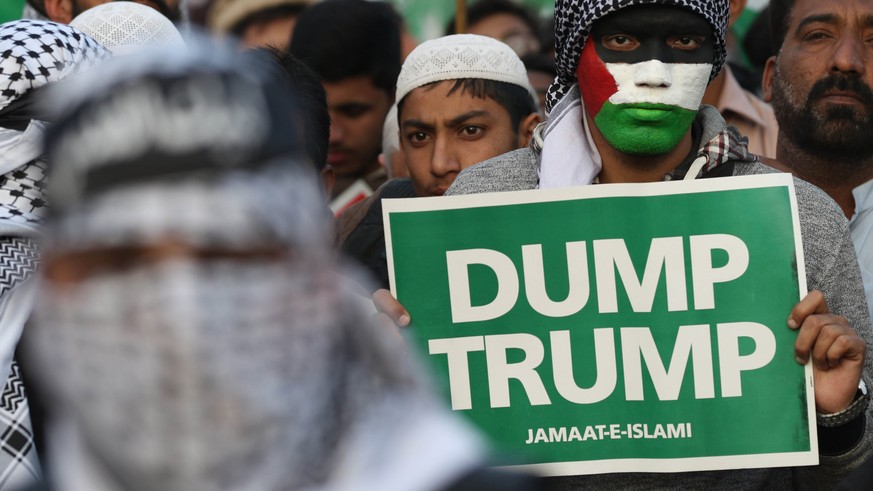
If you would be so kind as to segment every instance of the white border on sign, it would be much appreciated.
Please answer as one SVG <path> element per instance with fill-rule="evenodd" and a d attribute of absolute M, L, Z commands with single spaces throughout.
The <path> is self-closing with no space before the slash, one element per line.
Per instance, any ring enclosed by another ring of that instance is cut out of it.
<path fill-rule="evenodd" d="M 798 208 L 793 176 L 785 172 L 745 176 L 735 176 L 725 179 L 706 179 L 644 183 L 603 184 L 574 187 L 449 196 L 382 200 L 388 272 L 391 294 L 397 297 L 393 252 L 389 216 L 394 213 L 421 212 L 539 203 L 610 197 L 641 197 L 780 187 L 788 188 L 795 244 L 800 299 L 807 294 L 806 272 Z M 518 465 L 503 467 L 512 470 L 530 471 L 549 476 L 597 474 L 624 472 L 653 472 L 660 473 L 815 465 L 819 463 L 812 364 L 809 360 L 804 368 L 808 386 L 807 398 L 810 450 L 802 452 L 751 454 L 743 455 L 691 458 L 651 459 L 621 459 Z"/>

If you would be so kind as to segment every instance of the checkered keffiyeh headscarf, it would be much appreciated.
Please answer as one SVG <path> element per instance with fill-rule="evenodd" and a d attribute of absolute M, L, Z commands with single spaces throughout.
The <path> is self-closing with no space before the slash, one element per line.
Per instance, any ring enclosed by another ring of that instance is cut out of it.
<path fill-rule="evenodd" d="M 0 343 L 0 380 L 5 382 L 0 401 L 0 490 L 17 489 L 39 480 L 40 472 L 31 431 L 29 407 L 18 365 L 13 356 L 24 320 L 16 321 L 15 316 L 6 314 L 19 306 L 22 296 L 13 296 L 34 273 L 40 256 L 37 243 L 33 238 L 45 216 L 46 204 L 43 193 L 46 164 L 41 160 L 44 123 L 31 95 L 38 88 L 65 78 L 76 70 L 101 59 L 106 53 L 96 42 L 67 26 L 45 21 L 21 20 L 0 25 L 0 292 L 3 339 Z"/>
<path fill-rule="evenodd" d="M 87 444 L 83 454 L 116 480 L 109 489 L 186 491 L 324 489 L 376 489 L 387 491 L 434 488 L 427 484 L 458 474 L 478 460 L 479 444 L 429 394 L 397 338 L 372 323 L 338 266 L 316 224 L 329 220 L 311 169 L 294 160 L 296 116 L 290 95 L 264 81 L 235 56 L 214 48 L 136 61 L 139 71 L 102 69 L 102 81 L 72 90 L 78 100 L 53 126 L 48 139 L 49 155 L 58 159 L 54 187 L 59 194 L 47 233 L 46 253 L 60 255 L 95 249 L 153 244 L 171 238 L 199 251 L 251 252 L 270 244 L 286 254 L 262 256 L 200 255 L 134 262 L 130 266 L 87 276 L 70 289 L 46 280 L 42 286 L 33 323 L 33 346 L 61 411 L 71 415 Z M 76 152 L 66 142 L 100 141 L 109 135 L 126 135 L 109 146 Z"/>
<path fill-rule="evenodd" d="M 30 20 L 20 20 L 0 25 L 0 111 L 31 90 L 63 79 L 74 71 L 93 64 L 107 56 L 107 51 L 95 41 L 78 30 L 72 27 L 48 21 Z"/>
<path fill-rule="evenodd" d="M 548 90 L 546 101 L 546 109 L 548 113 L 564 97 L 576 82 L 576 74 L 580 54 L 594 22 L 607 15 L 620 9 L 636 5 L 670 5 L 688 9 L 702 16 L 711 24 L 715 38 L 715 59 L 710 81 L 718 74 L 724 62 L 726 55 L 725 36 L 729 14 L 729 0 L 555 0 L 555 33 L 557 76 L 555 81 Z"/>

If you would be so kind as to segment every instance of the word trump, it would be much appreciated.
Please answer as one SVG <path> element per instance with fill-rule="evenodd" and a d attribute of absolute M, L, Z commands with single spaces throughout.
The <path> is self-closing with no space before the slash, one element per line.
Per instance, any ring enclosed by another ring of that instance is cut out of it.
<path fill-rule="evenodd" d="M 592 240 L 598 309 L 600 313 L 617 313 L 618 309 L 616 271 L 620 277 L 634 312 L 651 312 L 658 283 L 663 271 L 666 281 L 668 311 L 688 311 L 683 237 L 665 237 L 652 240 L 642 280 L 638 277 L 623 239 Z M 499 318 L 513 309 L 519 297 L 520 284 L 517 269 L 509 257 L 498 251 L 487 249 L 466 249 L 446 252 L 452 323 L 485 321 Z M 590 290 L 587 241 L 566 243 L 569 292 L 565 300 L 553 301 L 547 293 L 541 244 L 521 246 L 522 252 L 525 293 L 529 305 L 539 314 L 549 317 L 566 317 L 581 311 L 588 303 Z M 723 234 L 689 236 L 691 269 L 695 310 L 715 309 L 714 284 L 738 279 L 748 269 L 749 255 L 745 242 L 734 236 Z M 490 303 L 472 306 L 468 266 L 475 264 L 488 267 L 495 273 L 498 283 L 497 295 Z M 712 258 L 714 249 L 727 252 L 728 260 L 723 266 L 715 267 Z"/>
<path fill-rule="evenodd" d="M 452 410 L 472 409 L 471 384 L 469 357 L 470 352 L 485 351 L 490 404 L 494 408 L 510 406 L 510 381 L 515 380 L 521 383 L 531 405 L 548 405 L 552 403 L 537 369 L 545 359 L 545 346 L 537 336 L 525 333 L 517 333 L 429 340 L 429 353 L 447 355 Z M 649 328 L 630 327 L 619 329 L 626 401 L 644 401 L 643 366 L 647 368 L 659 400 L 678 400 L 688 361 L 692 360 L 695 399 L 715 398 L 714 374 L 710 325 L 679 326 L 670 365 L 666 369 Z M 593 404 L 604 400 L 614 392 L 618 378 L 614 328 L 593 329 L 597 379 L 591 387 L 582 388 L 574 381 L 570 334 L 567 330 L 551 331 L 550 338 L 553 381 L 560 397 L 575 404 Z M 741 372 L 765 367 L 776 355 L 775 335 L 764 325 L 749 322 L 716 324 L 721 397 L 742 397 Z M 743 355 L 740 348 L 741 338 L 752 339 L 756 345 L 754 351 Z M 508 350 L 520 350 L 525 354 L 522 361 L 510 363 L 507 356 Z"/>
<path fill-rule="evenodd" d="M 558 395 L 573 404 L 593 404 L 605 400 L 615 392 L 622 374 L 625 401 L 644 401 L 643 369 L 648 373 L 659 400 L 678 400 L 688 365 L 692 366 L 694 399 L 716 398 L 715 351 L 721 397 L 742 397 L 741 373 L 759 369 L 771 363 L 776 353 L 776 336 L 767 326 L 754 322 L 734 322 L 678 326 L 668 364 L 664 362 L 649 327 L 602 327 L 573 332 L 594 346 L 594 360 L 584 360 L 597 375 L 591 387 L 580 387 L 575 380 L 570 330 L 549 331 L 547 339 L 528 333 L 518 333 L 431 339 L 428 344 L 430 355 L 446 355 L 452 408 L 456 410 L 472 409 L 470 354 L 484 351 L 491 408 L 510 407 L 510 380 L 520 384 L 531 405 L 550 405 L 552 401 L 538 369 L 549 355 L 552 379 Z M 652 238 L 642 277 L 637 273 L 623 238 L 590 241 L 598 313 L 618 313 L 619 278 L 634 313 L 651 313 L 658 285 L 664 277 L 667 311 L 689 311 L 687 279 L 691 278 L 694 310 L 715 310 L 715 286 L 741 278 L 749 266 L 749 249 L 738 237 L 722 233 L 684 237 Z M 591 279 L 589 275 L 589 245 L 586 241 L 566 242 L 568 293 L 564 300 L 554 300 L 547 294 L 542 246 L 538 244 L 521 246 L 523 281 L 515 264 L 506 254 L 486 248 L 446 251 L 453 324 L 494 320 L 510 312 L 518 301 L 522 280 L 528 305 L 539 314 L 549 318 L 568 317 L 585 309 L 591 295 Z M 469 268 L 472 264 L 488 267 L 497 278 L 496 298 L 483 305 L 472 305 Z M 521 361 L 510 362 L 509 351 L 520 351 L 524 355 Z M 690 275 L 686 275 L 685 240 L 688 247 Z M 740 349 L 751 344 L 741 340 L 752 341 L 754 350 Z M 717 250 L 721 258 L 718 266 L 713 259 Z"/>

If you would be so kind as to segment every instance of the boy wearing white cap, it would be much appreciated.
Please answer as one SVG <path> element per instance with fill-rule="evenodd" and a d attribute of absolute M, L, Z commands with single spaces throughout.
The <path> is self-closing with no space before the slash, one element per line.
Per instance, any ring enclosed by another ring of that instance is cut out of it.
<path fill-rule="evenodd" d="M 401 153 L 412 179 L 396 179 L 385 184 L 369 199 L 344 212 L 337 225 L 338 243 L 346 254 L 358 259 L 374 273 L 379 286 L 388 287 L 388 280 L 381 206 L 381 198 L 441 196 L 462 170 L 487 159 L 527 146 L 536 125 L 541 121 L 537 106 L 537 97 L 530 84 L 523 63 L 508 45 L 484 36 L 462 34 L 448 36 L 425 42 L 412 51 L 403 64 L 397 83 L 396 98 Z"/>

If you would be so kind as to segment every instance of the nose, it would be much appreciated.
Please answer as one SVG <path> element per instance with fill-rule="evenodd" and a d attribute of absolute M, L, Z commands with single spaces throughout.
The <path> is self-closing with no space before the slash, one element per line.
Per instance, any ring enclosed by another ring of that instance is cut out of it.
<path fill-rule="evenodd" d="M 863 74 L 865 70 L 865 61 L 864 56 L 865 50 L 865 46 L 861 45 L 862 41 L 853 36 L 842 36 L 836 46 L 832 59 L 832 63 L 831 72 L 837 72 Z"/>
<path fill-rule="evenodd" d="M 329 132 L 329 144 L 335 144 L 341 142 L 344 137 L 344 130 L 341 124 L 337 122 L 336 118 L 331 115 L 331 122 Z"/>
<path fill-rule="evenodd" d="M 634 81 L 637 86 L 662 87 L 670 87 L 672 84 L 672 71 L 670 66 L 658 60 L 651 60 L 641 63 L 636 72 Z"/>
<path fill-rule="evenodd" d="M 431 170 L 431 174 L 436 177 L 443 177 L 451 174 L 460 172 L 461 166 L 452 145 L 448 142 L 446 138 L 437 138 L 434 144 L 434 149 L 432 157 Z"/>

